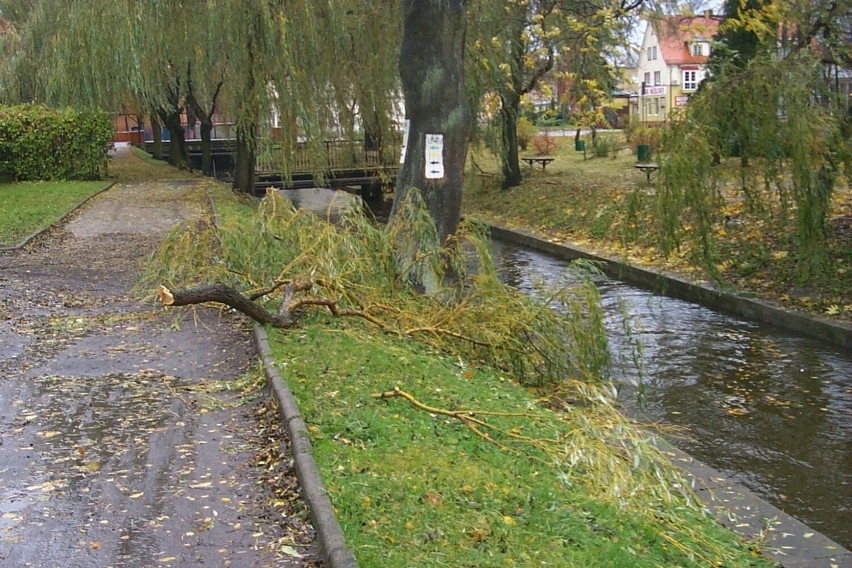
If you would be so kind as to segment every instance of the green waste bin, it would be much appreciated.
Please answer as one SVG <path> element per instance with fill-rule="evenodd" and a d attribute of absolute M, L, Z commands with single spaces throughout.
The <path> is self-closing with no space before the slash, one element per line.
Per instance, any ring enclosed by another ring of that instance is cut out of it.
<path fill-rule="evenodd" d="M 582 152 L 580 151 L 585 151 L 585 141 L 580 139 L 576 140 L 575 141 L 575 151 Z"/>
<path fill-rule="evenodd" d="M 637 156 L 639 162 L 645 162 L 649 161 L 650 155 L 650 149 L 649 145 L 645 144 L 640 144 L 637 148 Z"/>

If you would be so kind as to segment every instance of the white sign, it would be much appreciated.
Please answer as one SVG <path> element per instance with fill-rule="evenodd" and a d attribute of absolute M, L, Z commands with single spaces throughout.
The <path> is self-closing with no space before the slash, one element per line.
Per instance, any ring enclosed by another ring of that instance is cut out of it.
<path fill-rule="evenodd" d="M 400 165 L 404 164 L 406 155 L 408 141 L 410 128 L 410 119 L 405 119 L 404 125 L 404 129 L 402 145 L 400 153 Z"/>
<path fill-rule="evenodd" d="M 651 86 L 645 88 L 645 95 L 662 95 L 666 94 L 666 86 Z"/>
<path fill-rule="evenodd" d="M 437 134 L 425 134 L 425 179 L 442 179 L 444 176 L 443 151 L 443 135 Z"/>
<path fill-rule="evenodd" d="M 675 99 L 675 106 L 682 106 L 687 104 L 688 102 L 689 96 L 676 96 Z"/>

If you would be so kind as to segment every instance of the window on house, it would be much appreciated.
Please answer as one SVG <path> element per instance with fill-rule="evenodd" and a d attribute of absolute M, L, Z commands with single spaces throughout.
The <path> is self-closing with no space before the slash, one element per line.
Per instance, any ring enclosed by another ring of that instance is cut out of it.
<path fill-rule="evenodd" d="M 645 86 L 649 86 L 650 84 L 650 74 L 649 72 L 645 72 L 644 75 L 643 81 Z"/>
<path fill-rule="evenodd" d="M 697 89 L 698 85 L 697 71 L 683 71 L 683 91 L 692 91 Z"/>
<path fill-rule="evenodd" d="M 697 42 L 693 43 L 691 48 L 691 52 L 693 56 L 702 56 L 703 54 L 703 47 L 701 43 Z"/>
<path fill-rule="evenodd" d="M 654 74 L 654 85 L 660 85 L 661 83 L 661 75 L 660 71 L 655 71 Z"/>
<path fill-rule="evenodd" d="M 653 61 L 657 59 L 657 48 L 658 47 L 654 46 L 652 47 L 648 47 L 647 50 L 647 60 L 649 61 Z"/>

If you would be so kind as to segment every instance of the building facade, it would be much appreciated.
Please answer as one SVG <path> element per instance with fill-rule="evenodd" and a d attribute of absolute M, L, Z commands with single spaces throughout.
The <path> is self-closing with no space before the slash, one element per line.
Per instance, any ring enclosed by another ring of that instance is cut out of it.
<path fill-rule="evenodd" d="M 707 11 L 703 16 L 667 16 L 649 21 L 646 26 L 635 77 L 638 93 L 631 101 L 631 117 L 648 124 L 663 124 L 672 111 L 678 107 L 686 105 L 691 94 L 695 92 L 707 73 L 706 66 L 711 50 L 711 41 L 723 19 Z"/>

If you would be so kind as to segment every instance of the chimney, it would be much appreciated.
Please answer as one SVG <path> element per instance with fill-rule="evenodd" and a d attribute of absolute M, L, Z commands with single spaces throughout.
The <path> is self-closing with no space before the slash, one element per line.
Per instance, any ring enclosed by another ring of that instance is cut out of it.
<path fill-rule="evenodd" d="M 712 9 L 708 9 L 704 11 L 704 17 L 708 19 L 712 17 L 713 15 L 713 11 Z"/>

